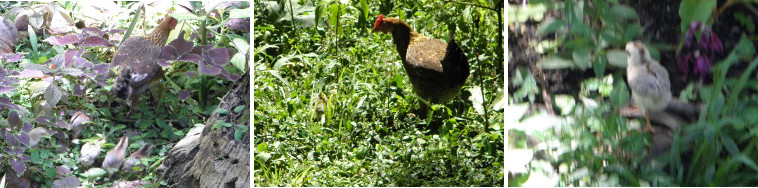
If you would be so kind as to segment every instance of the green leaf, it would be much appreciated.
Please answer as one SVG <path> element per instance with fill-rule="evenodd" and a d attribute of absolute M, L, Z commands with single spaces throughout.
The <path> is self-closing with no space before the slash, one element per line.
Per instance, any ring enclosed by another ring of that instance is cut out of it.
<path fill-rule="evenodd" d="M 250 8 L 246 8 L 244 9 L 231 9 L 230 12 L 230 18 L 249 18 L 250 16 Z"/>
<path fill-rule="evenodd" d="M 553 100 L 556 106 L 560 108 L 560 111 L 562 115 L 569 115 L 570 113 L 574 108 L 576 104 L 576 102 L 572 95 L 559 94 L 561 95 L 555 95 L 554 100 Z"/>
<path fill-rule="evenodd" d="M 367 1 L 368 0 L 360 0 L 359 5 L 360 3 L 360 9 L 362 13 L 363 18 L 368 19 L 369 17 L 369 7 Z"/>
<path fill-rule="evenodd" d="M 342 36 L 342 24 L 339 23 L 339 18 L 343 12 L 341 10 L 341 4 L 337 3 L 336 4 L 332 4 L 330 8 L 330 22 L 333 27 L 334 26 L 338 36 Z"/>
<path fill-rule="evenodd" d="M 590 64 L 590 53 L 588 48 L 578 48 L 573 51 L 572 54 L 574 62 L 577 66 L 579 69 L 583 70 L 589 68 Z"/>
<path fill-rule="evenodd" d="M 595 61 L 591 64 L 593 64 L 593 69 L 596 76 L 600 76 L 604 75 L 605 68 L 607 64 L 607 61 L 606 56 L 595 56 Z"/>
<path fill-rule="evenodd" d="M 230 110 L 222 108 L 218 108 L 215 112 L 221 115 L 226 115 L 230 112 L 228 111 Z"/>
<path fill-rule="evenodd" d="M 258 152 L 264 152 L 268 151 L 268 144 L 266 143 L 262 143 L 260 144 L 256 147 Z"/>
<path fill-rule="evenodd" d="M 556 55 L 552 55 L 537 61 L 536 65 L 541 68 L 544 69 L 550 70 L 551 69 L 560 69 L 573 68 L 575 65 L 572 61 L 562 58 Z"/>
<path fill-rule="evenodd" d="M 236 53 L 230 60 L 230 63 L 239 70 L 243 72 L 245 72 L 246 69 L 245 68 L 247 64 L 246 58 L 244 54 L 240 53 Z"/>
<path fill-rule="evenodd" d="M 240 105 L 236 107 L 235 107 L 233 111 L 238 114 L 239 113 L 243 110 L 245 109 L 246 105 Z"/>
<path fill-rule="evenodd" d="M 471 94 L 472 95 L 468 98 L 472 103 L 473 107 L 478 114 L 480 115 L 484 115 L 484 109 L 483 105 L 484 99 L 481 88 L 479 86 L 475 86 L 468 89 L 468 90 Z"/>
<path fill-rule="evenodd" d="M 100 177 L 104 176 L 107 172 L 101 168 L 90 168 L 84 173 L 79 175 L 83 176 L 81 177 L 90 178 Z"/>
<path fill-rule="evenodd" d="M 242 138 L 247 131 L 248 131 L 248 127 L 244 125 L 240 125 L 235 128 L 234 137 L 235 140 L 242 140 Z"/>
<path fill-rule="evenodd" d="M 682 0 L 679 9 L 679 15 L 681 19 L 681 31 L 684 32 L 688 31 L 690 24 L 695 21 L 699 21 L 705 23 L 709 20 L 713 11 L 716 7 L 717 1 L 715 0 Z"/>
<path fill-rule="evenodd" d="M 635 10 L 631 7 L 627 5 L 618 5 L 616 6 L 612 7 L 610 11 L 614 14 L 622 18 L 629 19 L 633 19 L 637 18 L 637 14 Z"/>
<path fill-rule="evenodd" d="M 749 167 L 755 171 L 758 172 L 758 166 L 751 158 L 744 154 L 739 154 L 736 158 L 737 160 L 741 162 L 745 165 Z"/>
<path fill-rule="evenodd" d="M 315 15 L 314 19 L 315 23 L 315 25 L 317 28 L 320 22 L 321 21 L 326 9 L 327 4 L 328 6 L 328 1 L 326 0 L 319 0 L 317 5 L 316 6 L 315 11 Z"/>
<path fill-rule="evenodd" d="M 617 107 L 619 107 L 623 105 L 629 100 L 630 96 L 630 94 L 626 84 L 623 79 L 623 78 L 619 77 L 615 77 L 617 78 L 613 80 L 614 88 L 613 86 L 613 90 L 611 93 L 611 99 Z"/>
<path fill-rule="evenodd" d="M 554 33 L 558 30 L 566 26 L 566 22 L 564 20 L 554 19 L 553 20 L 549 20 L 544 22 L 539 25 L 536 31 L 536 34 L 541 35 L 553 34 Z"/>
<path fill-rule="evenodd" d="M 186 13 L 182 13 L 172 14 L 171 17 L 173 17 L 179 21 L 190 20 L 198 20 L 202 21 L 206 19 L 205 17 L 201 17 L 191 13 L 185 12 Z"/>
<path fill-rule="evenodd" d="M 32 27 L 27 27 L 29 37 L 32 47 L 34 53 L 36 54 L 38 51 L 38 43 L 36 34 L 33 29 Z"/>
<path fill-rule="evenodd" d="M 606 51 L 606 54 L 608 61 L 609 64 L 617 67 L 623 68 L 627 68 L 627 60 L 628 58 L 624 50 L 613 49 L 611 50 Z"/>

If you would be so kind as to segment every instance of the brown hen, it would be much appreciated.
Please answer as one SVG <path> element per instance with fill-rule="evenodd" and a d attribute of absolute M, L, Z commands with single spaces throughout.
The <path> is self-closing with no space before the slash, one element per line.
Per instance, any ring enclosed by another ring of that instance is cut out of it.
<path fill-rule="evenodd" d="M 459 92 L 469 75 L 469 64 L 465 54 L 455 41 L 451 32 L 450 41 L 446 43 L 443 40 L 427 38 L 414 31 L 408 24 L 396 18 L 386 18 L 382 15 L 378 15 L 375 25 L 372 32 L 376 32 L 391 33 L 397 50 L 401 57 L 404 68 L 413 86 L 415 93 L 420 97 L 432 103 L 444 103 L 455 97 Z"/>
<path fill-rule="evenodd" d="M 161 67 L 157 63 L 160 57 L 161 49 L 164 45 L 170 32 L 174 29 L 177 24 L 177 20 L 167 15 L 159 25 L 149 34 L 145 36 L 136 36 L 128 38 L 117 51 L 112 62 L 112 66 L 119 66 L 119 74 L 114 82 L 113 91 L 117 98 L 129 99 L 129 105 L 134 105 L 138 97 L 147 90 L 151 82 L 161 79 L 164 73 Z"/>

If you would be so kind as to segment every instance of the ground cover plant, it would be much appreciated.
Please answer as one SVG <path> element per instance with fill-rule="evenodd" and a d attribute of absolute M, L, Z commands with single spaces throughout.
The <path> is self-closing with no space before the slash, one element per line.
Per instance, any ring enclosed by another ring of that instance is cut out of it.
<path fill-rule="evenodd" d="M 502 33 L 503 13 L 502 1 L 329 1 L 269 1 L 255 0 L 254 87 L 254 185 L 259 186 L 504 186 L 503 130 L 504 62 Z M 393 43 L 391 35 L 371 33 L 378 14 L 403 20 L 422 35 L 447 41 L 448 31 L 455 30 L 455 40 L 466 53 L 471 69 L 471 74 L 461 92 L 449 103 L 431 105 L 426 112 L 420 110 L 422 101 L 416 96 Z"/>
<path fill-rule="evenodd" d="M 249 47 L 249 2 L 220 2 L 215 4 L 162 2 L 151 3 L 131 2 L 48 2 L 1 2 L 0 7 L 1 27 L 0 76 L 0 149 L 0 172 L 2 179 L 0 187 L 109 187 L 117 185 L 131 187 L 143 186 L 156 187 L 164 185 L 159 167 L 170 149 L 193 128 L 204 123 L 233 84 L 246 72 Z M 110 65 L 118 50 L 130 36 L 146 36 L 168 15 L 177 20 L 175 29 L 171 30 L 155 59 L 165 73 L 154 81 L 135 103 L 128 105 L 128 101 L 116 99 L 113 88 L 118 69 Z M 101 165 L 109 151 L 114 148 L 122 137 L 129 139 L 126 156 L 142 147 L 147 155 L 136 159 L 143 164 L 109 175 Z M 219 126 L 233 126 L 242 133 L 248 130 L 247 126 L 219 122 Z M 244 107 L 233 112 L 239 113 Z"/>
<path fill-rule="evenodd" d="M 755 18 L 754 3 L 741 1 L 687 0 L 683 1 L 535 1 L 511 2 L 509 13 L 509 47 L 510 97 L 506 120 L 509 137 L 508 156 L 514 160 L 507 165 L 510 186 L 754 186 L 758 182 L 754 175 L 758 172 L 754 116 L 756 83 L 755 29 L 752 23 Z M 627 55 L 623 52 L 628 41 L 641 41 L 650 51 L 650 55 L 667 69 L 671 83 L 671 91 L 675 99 L 658 117 L 674 114 L 671 119 L 655 121 L 656 133 L 644 133 L 645 120 L 631 104 L 626 69 Z"/>

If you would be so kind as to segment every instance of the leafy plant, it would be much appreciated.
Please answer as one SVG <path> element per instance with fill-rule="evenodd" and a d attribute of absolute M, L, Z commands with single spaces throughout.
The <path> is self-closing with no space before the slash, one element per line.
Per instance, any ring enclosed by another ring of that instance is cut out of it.
<path fill-rule="evenodd" d="M 608 47 L 622 46 L 642 33 L 641 27 L 637 22 L 637 14 L 633 8 L 616 2 L 596 1 L 566 1 L 559 6 L 563 15 L 562 19 L 547 20 L 538 27 L 537 34 L 544 35 L 555 34 L 558 45 L 562 48 L 555 51 L 550 51 L 548 56 L 537 62 L 537 66 L 546 69 L 556 69 L 575 68 L 584 70 L 592 67 L 596 76 L 603 75 L 608 64 L 625 66 L 626 59 L 614 58 L 613 53 L 623 53 Z"/>

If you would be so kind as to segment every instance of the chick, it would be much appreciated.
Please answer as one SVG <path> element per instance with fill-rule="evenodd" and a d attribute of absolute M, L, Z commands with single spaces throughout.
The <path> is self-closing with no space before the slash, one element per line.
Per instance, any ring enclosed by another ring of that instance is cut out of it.
<path fill-rule="evenodd" d="M 48 136 L 48 130 L 42 127 L 38 127 L 33 129 L 32 129 L 29 134 L 30 140 L 30 148 L 35 147 L 44 136 Z"/>
<path fill-rule="evenodd" d="M 144 170 L 145 166 L 146 165 L 141 163 L 141 159 L 146 157 L 151 153 L 153 145 L 148 143 L 141 147 L 136 151 L 130 154 L 130 155 L 124 162 L 122 166 L 122 171 L 129 173 L 133 172 L 133 168 L 135 165 L 140 168 Z"/>
<path fill-rule="evenodd" d="M 649 121 L 649 113 L 661 111 L 665 109 L 671 99 L 670 83 L 667 70 L 658 62 L 651 58 L 649 52 L 642 43 L 637 41 L 627 43 L 626 48 L 626 52 L 628 56 L 627 77 L 629 87 L 632 93 L 632 97 L 635 103 L 645 115 L 646 121 L 645 132 L 654 132 Z"/>
<path fill-rule="evenodd" d="M 113 149 L 108 152 L 103 162 L 101 167 L 105 170 L 110 174 L 112 175 L 118 171 L 124 159 L 126 154 L 126 150 L 128 146 L 128 137 L 124 136 L 125 137 L 122 137 L 118 143 Z"/>
<path fill-rule="evenodd" d="M 77 111 L 71 118 L 69 123 L 70 125 L 70 130 L 73 130 L 73 137 L 70 139 L 77 139 L 81 132 L 86 126 L 85 122 L 86 122 L 90 121 L 90 117 L 81 111 Z"/>
<path fill-rule="evenodd" d="M 81 154 L 79 161 L 82 166 L 82 167 L 86 168 L 90 167 L 94 163 L 96 158 L 100 155 L 101 151 L 101 148 L 102 144 L 106 141 L 102 138 L 100 138 L 93 142 L 89 142 L 82 146 L 80 154 Z"/>

